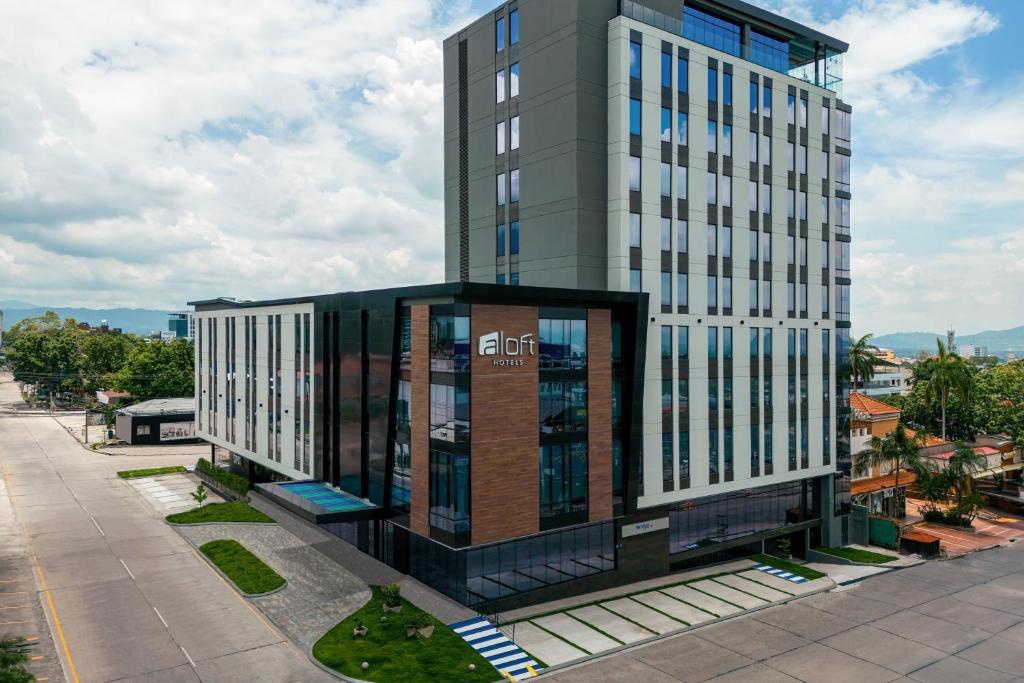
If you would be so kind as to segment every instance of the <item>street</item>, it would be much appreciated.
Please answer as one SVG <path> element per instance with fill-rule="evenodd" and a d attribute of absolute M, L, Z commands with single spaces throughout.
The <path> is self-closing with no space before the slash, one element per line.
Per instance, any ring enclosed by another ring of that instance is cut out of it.
<path fill-rule="evenodd" d="M 13 410 L 20 402 L 17 386 L 8 375 L 0 375 L 0 470 L 5 484 L 0 516 L 10 554 L 19 562 L 4 561 L 2 581 L 22 579 L 26 594 L 39 591 L 37 614 L 45 613 L 53 639 L 42 622 L 35 633 L 8 631 L 4 633 L 39 636 L 38 661 L 42 667 L 55 648 L 68 681 L 306 681 L 331 680 L 211 569 L 177 533 L 124 482 L 116 478 L 116 470 L 192 463 L 194 455 L 107 456 L 86 450 L 54 419 L 45 415 L 18 414 Z M 56 681 L 61 676 L 54 665 L 48 676 L 33 664 L 33 673 Z M 34 582 L 28 581 L 36 561 L 39 569 Z"/>

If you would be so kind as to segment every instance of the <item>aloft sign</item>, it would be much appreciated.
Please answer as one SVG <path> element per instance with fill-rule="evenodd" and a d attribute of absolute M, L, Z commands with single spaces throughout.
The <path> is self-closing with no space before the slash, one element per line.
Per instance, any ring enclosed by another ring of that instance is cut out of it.
<path fill-rule="evenodd" d="M 478 339 L 478 356 L 493 356 L 492 362 L 493 366 L 508 366 L 512 367 L 525 365 L 525 356 L 535 356 L 535 341 L 533 333 L 527 333 L 520 336 L 506 336 L 503 331 L 497 331 L 482 335 Z"/>

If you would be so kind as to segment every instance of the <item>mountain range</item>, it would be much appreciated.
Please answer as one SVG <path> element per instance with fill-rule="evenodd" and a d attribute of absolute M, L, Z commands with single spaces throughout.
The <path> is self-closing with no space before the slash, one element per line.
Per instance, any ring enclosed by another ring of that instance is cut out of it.
<path fill-rule="evenodd" d="M 959 335 L 955 336 L 955 344 L 959 347 L 966 344 L 987 347 L 989 354 L 1005 359 L 1008 352 L 1012 352 L 1018 359 L 1024 357 L 1024 325 L 1012 329 L 983 331 L 975 334 Z M 911 332 L 909 333 L 896 333 L 877 336 L 872 338 L 871 343 L 876 346 L 893 350 L 899 356 L 913 357 L 919 350 L 934 352 L 936 345 L 935 340 L 940 339 L 945 343 L 947 335 L 927 332 Z"/>
<path fill-rule="evenodd" d="M 42 306 L 26 302 L 13 300 L 0 300 L 0 309 L 3 313 L 3 330 L 7 331 L 20 320 L 43 315 L 47 311 L 54 311 L 63 318 L 72 318 L 79 322 L 87 322 L 93 326 L 99 326 L 104 319 L 111 328 L 120 328 L 125 332 L 145 335 L 167 329 L 169 311 L 151 309 L 123 308 L 96 309 L 84 308 Z"/>

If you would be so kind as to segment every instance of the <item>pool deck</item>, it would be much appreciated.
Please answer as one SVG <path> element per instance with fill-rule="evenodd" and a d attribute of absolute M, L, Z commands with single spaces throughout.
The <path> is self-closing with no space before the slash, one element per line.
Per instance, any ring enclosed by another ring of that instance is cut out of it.
<path fill-rule="evenodd" d="M 318 525 L 327 523 L 360 521 L 376 518 L 384 514 L 384 510 L 368 501 L 342 491 L 334 489 L 319 481 L 305 481 L 303 482 L 263 483 L 256 486 L 258 492 L 306 520 Z"/>

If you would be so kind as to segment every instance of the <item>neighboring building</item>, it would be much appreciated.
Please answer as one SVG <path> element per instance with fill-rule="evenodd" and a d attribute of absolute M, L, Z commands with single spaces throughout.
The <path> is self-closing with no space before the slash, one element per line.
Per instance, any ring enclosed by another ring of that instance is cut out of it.
<path fill-rule="evenodd" d="M 863 382 L 864 386 L 861 391 L 869 396 L 880 397 L 896 395 L 908 395 L 913 389 L 914 374 L 911 368 L 899 365 L 886 364 L 875 366 L 874 375 L 870 380 Z"/>
<path fill-rule="evenodd" d="M 841 41 L 736 0 L 698 3 L 663 0 L 518 0 L 490 13 L 445 41 L 446 284 L 263 302 L 220 300 L 195 302 L 198 435 L 232 452 L 278 501 L 373 555 L 467 604 L 501 610 L 759 552 L 776 538 L 789 537 L 798 556 L 809 545 L 840 545 L 848 538 L 850 447 L 848 384 L 842 373 L 849 350 L 850 108 L 838 99 Z"/>
<path fill-rule="evenodd" d="M 125 391 L 101 390 L 102 391 L 97 391 L 95 395 L 98 402 L 104 405 L 117 405 L 131 398 L 131 394 Z"/>
<path fill-rule="evenodd" d="M 961 344 L 958 348 L 958 353 L 961 357 L 970 358 L 976 358 L 987 357 L 989 354 L 988 349 L 985 345 L 965 344 Z"/>
<path fill-rule="evenodd" d="M 916 474 L 907 470 L 901 470 L 897 487 L 896 475 L 891 465 L 874 466 L 858 473 L 857 462 L 864 452 L 870 449 L 872 438 L 883 439 L 895 430 L 900 420 L 901 410 L 861 393 L 854 392 L 849 396 L 852 411 L 851 426 L 851 449 L 853 453 L 853 477 L 851 492 L 853 502 L 866 507 L 871 515 L 901 516 L 907 486 L 916 482 Z M 908 433 L 912 435 L 914 431 L 907 429 Z"/>
<path fill-rule="evenodd" d="M 190 341 L 194 341 L 195 335 L 195 323 L 192 312 L 187 311 L 181 312 L 172 312 L 168 314 L 168 332 L 172 338 L 185 338 Z M 164 338 L 163 333 L 160 337 Z"/>
<path fill-rule="evenodd" d="M 796 481 L 821 482 L 849 469 L 847 383 L 836 369 L 845 366 L 849 344 L 850 232 L 850 109 L 838 96 L 843 42 L 738 0 L 685 3 L 671 0 L 562 2 L 522 0 L 500 6 L 445 41 L 445 201 L 446 279 L 467 281 L 649 292 L 652 300 L 646 363 L 641 507 L 684 506 L 703 496 L 741 494 L 751 487 Z M 836 511 L 845 509 L 845 477 L 841 477 Z M 673 348 L 688 349 L 682 363 Z"/>
<path fill-rule="evenodd" d="M 189 443 L 199 441 L 195 429 L 195 398 L 153 399 L 115 410 L 115 433 L 118 438 L 132 445 L 166 445 L 172 443 Z"/>

